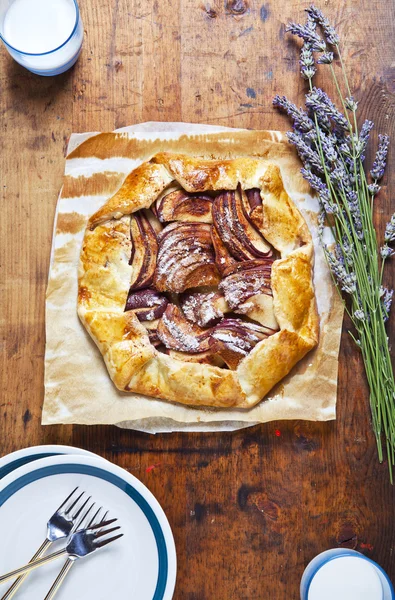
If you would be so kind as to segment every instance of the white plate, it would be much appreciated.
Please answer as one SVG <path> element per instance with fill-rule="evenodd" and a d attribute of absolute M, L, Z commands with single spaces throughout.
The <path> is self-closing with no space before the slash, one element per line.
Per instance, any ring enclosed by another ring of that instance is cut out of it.
<path fill-rule="evenodd" d="M 176 576 L 176 555 L 173 537 L 166 517 L 158 502 L 142 483 L 124 470 L 102 459 L 88 456 L 64 455 L 40 459 L 18 468 L 0 481 L 0 572 L 4 573 L 28 562 L 45 537 L 47 519 L 77 485 L 88 493 L 97 503 L 119 519 L 124 537 L 93 555 L 79 561 L 72 570 L 56 597 L 60 600 L 172 600 Z M 42 600 L 63 564 L 59 561 L 48 565 L 32 573 L 18 592 L 18 600 Z M 0 585 L 0 596 L 5 593 L 10 583 Z"/>
<path fill-rule="evenodd" d="M 33 461 L 49 457 L 66 454 L 90 456 L 92 457 L 101 458 L 97 455 L 85 450 L 76 447 L 60 445 L 39 445 L 25 448 L 14 452 L 0 458 L 0 480 L 4 477 L 18 468 Z"/>

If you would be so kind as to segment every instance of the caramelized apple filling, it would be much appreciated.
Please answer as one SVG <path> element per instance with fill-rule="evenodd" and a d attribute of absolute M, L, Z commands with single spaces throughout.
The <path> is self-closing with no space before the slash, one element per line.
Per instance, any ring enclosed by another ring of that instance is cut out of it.
<path fill-rule="evenodd" d="M 139 211 L 131 216 L 132 266 L 132 279 L 125 310 L 132 310 L 147 330 L 151 343 L 174 358 L 190 362 L 202 362 L 235 370 L 240 361 L 261 341 L 279 329 L 274 313 L 271 283 L 271 268 L 275 258 L 273 249 L 263 237 L 253 221 L 262 203 L 259 189 L 243 190 L 238 186 L 237 190 L 208 194 L 192 194 L 180 189 L 174 189 L 161 197 L 148 209 Z"/>

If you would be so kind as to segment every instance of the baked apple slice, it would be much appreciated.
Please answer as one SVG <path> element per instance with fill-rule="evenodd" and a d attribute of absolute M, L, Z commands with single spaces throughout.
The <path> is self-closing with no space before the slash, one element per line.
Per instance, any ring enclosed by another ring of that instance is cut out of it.
<path fill-rule="evenodd" d="M 125 311 L 133 310 L 140 321 L 153 321 L 159 319 L 164 313 L 169 302 L 168 302 L 167 298 L 155 290 L 151 289 L 137 290 L 130 289 L 126 303 Z"/>
<path fill-rule="evenodd" d="M 221 279 L 216 265 L 211 236 L 211 229 L 209 224 L 199 223 L 189 223 L 175 222 L 166 226 L 158 237 L 159 245 L 155 275 L 154 280 L 156 288 L 160 291 L 166 291 L 180 293 L 187 289 L 204 285 L 216 285 Z"/>
<path fill-rule="evenodd" d="M 225 270 L 230 268 L 238 262 L 232 257 L 232 256 L 225 245 L 222 241 L 219 235 L 215 226 L 212 226 L 211 232 L 214 250 L 215 252 L 215 259 L 217 267 L 222 277 Z"/>
<path fill-rule="evenodd" d="M 151 210 L 152 206 L 150 209 L 142 209 L 141 212 L 146 217 L 155 233 L 157 237 L 162 230 L 163 230 L 163 226 L 161 222 L 159 220 L 156 214 Z"/>
<path fill-rule="evenodd" d="M 269 337 L 264 328 L 257 324 L 246 322 L 239 319 L 226 318 L 213 328 L 210 338 L 210 343 L 211 351 L 219 355 L 225 362 L 230 369 L 236 369 L 241 360 L 261 341 Z"/>
<path fill-rule="evenodd" d="M 274 312 L 273 298 L 271 294 L 265 293 L 261 293 L 250 297 L 246 302 L 239 305 L 239 307 L 234 312 L 242 314 L 251 319 L 257 322 L 263 326 L 268 335 L 271 335 L 280 329 Z"/>
<path fill-rule="evenodd" d="M 246 205 L 250 203 L 244 192 L 239 185 L 236 191 L 227 191 L 220 194 L 216 197 L 213 206 L 213 218 L 215 227 L 222 241 L 233 256 L 240 261 L 271 256 L 272 249 L 252 222 L 246 209 Z"/>
<path fill-rule="evenodd" d="M 159 199 L 156 203 L 156 213 L 159 219 L 162 223 L 174 221 L 213 223 L 212 215 L 213 197 L 203 194 L 190 194 L 182 190 L 175 190 Z"/>
<path fill-rule="evenodd" d="M 210 330 L 205 330 L 187 320 L 180 308 L 173 304 L 169 304 L 166 309 L 158 325 L 157 332 L 159 338 L 165 346 L 169 349 L 195 354 L 209 351 L 210 347 L 209 340 L 210 334 Z"/>
<path fill-rule="evenodd" d="M 132 273 L 131 290 L 136 290 L 146 288 L 152 284 L 154 277 L 157 259 L 158 247 L 157 235 L 153 227 L 145 214 L 141 211 L 131 215 L 131 222 L 130 229 L 131 233 L 132 249 L 131 258 L 129 262 L 132 266 Z"/>
<path fill-rule="evenodd" d="M 208 292 L 187 292 L 180 296 L 180 305 L 184 314 L 189 321 L 196 323 L 201 327 L 206 327 L 211 325 L 217 320 L 223 317 L 226 312 L 229 312 L 230 309 L 223 295 L 217 291 L 210 291 Z"/>
<path fill-rule="evenodd" d="M 225 365 L 225 361 L 218 355 L 211 352 L 211 351 L 194 354 L 192 354 L 185 352 L 180 352 L 173 350 L 168 350 L 168 354 L 173 358 L 187 362 L 199 363 L 204 364 L 208 364 L 213 366 L 222 367 Z"/>
<path fill-rule="evenodd" d="M 227 303 L 232 310 L 238 309 L 238 307 L 252 296 L 261 293 L 272 295 L 271 286 L 271 269 L 273 261 L 270 258 L 265 260 L 252 260 L 241 262 L 224 271 L 224 278 L 220 283 L 218 287 L 223 294 Z"/>
<path fill-rule="evenodd" d="M 260 192 L 261 191 L 257 188 L 253 188 L 245 191 L 245 196 L 247 200 L 247 204 L 245 203 L 246 210 L 249 215 L 253 212 L 256 207 L 261 206 L 262 206 L 262 200 Z"/>
<path fill-rule="evenodd" d="M 142 325 L 146 328 L 149 338 L 150 343 L 154 346 L 157 347 L 162 345 L 162 343 L 157 334 L 157 329 L 160 321 L 161 320 L 157 319 L 153 321 L 146 321 L 142 322 Z"/>

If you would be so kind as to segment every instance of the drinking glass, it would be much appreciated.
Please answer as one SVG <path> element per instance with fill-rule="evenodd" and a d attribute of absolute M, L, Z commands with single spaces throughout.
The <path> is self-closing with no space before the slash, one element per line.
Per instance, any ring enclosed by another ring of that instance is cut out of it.
<path fill-rule="evenodd" d="M 76 0 L 57 0 L 64 3 L 75 12 L 74 26 L 72 27 L 66 40 L 62 39 L 59 44 L 55 44 L 53 48 L 41 53 L 28 52 L 23 49 L 14 46 L 4 30 L 5 19 L 8 11 L 12 5 L 21 0 L 0 0 L 0 37 L 9 53 L 17 62 L 35 74 L 46 76 L 50 76 L 57 75 L 66 71 L 72 67 L 77 60 L 81 50 L 83 38 L 83 27 L 77 2 Z M 42 15 L 47 16 L 42 12 L 45 7 L 45 1 L 41 0 L 30 0 L 31 6 L 34 10 L 35 3 L 37 2 Z M 26 18 L 21 10 L 19 18 L 21 22 Z M 29 30 L 29 35 L 32 39 L 34 35 L 34 30 Z M 48 0 L 48 8 L 51 0 Z"/>
<path fill-rule="evenodd" d="M 354 550 L 342 548 L 337 548 L 323 552 L 314 558 L 308 565 L 303 574 L 300 587 L 300 594 L 301 600 L 316 600 L 316 598 L 341 598 L 345 597 L 349 600 L 360 598 L 357 588 L 362 585 L 366 593 L 368 580 L 375 598 L 370 592 L 370 600 L 394 600 L 395 596 L 392 584 L 384 570 L 376 563 L 362 554 Z M 351 559 L 360 561 L 358 571 L 360 575 L 358 581 L 353 579 L 352 569 L 348 570 L 347 565 L 351 565 L 345 559 Z M 320 570 L 331 565 L 330 574 L 327 568 L 327 577 L 319 577 Z"/>

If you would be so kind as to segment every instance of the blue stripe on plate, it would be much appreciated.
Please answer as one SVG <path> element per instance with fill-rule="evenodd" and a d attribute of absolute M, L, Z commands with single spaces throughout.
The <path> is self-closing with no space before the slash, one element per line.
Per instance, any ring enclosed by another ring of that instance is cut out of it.
<path fill-rule="evenodd" d="M 165 539 L 160 525 L 156 515 L 151 507 L 144 497 L 133 487 L 121 478 L 111 473 L 99 468 L 87 465 L 73 464 L 50 466 L 38 469 L 21 477 L 7 486 L 0 494 L 0 507 L 11 497 L 18 491 L 27 485 L 42 478 L 58 474 L 75 473 L 87 475 L 102 479 L 114 485 L 126 493 L 140 508 L 149 522 L 155 537 L 158 553 L 159 566 L 157 583 L 154 595 L 152 600 L 162 600 L 164 596 L 168 575 L 168 557 Z"/>
<path fill-rule="evenodd" d="M 36 460 L 59 455 L 58 453 L 43 453 L 39 454 L 33 454 L 26 456 L 17 459 L 1 468 L 0 469 L 0 481 L 4 477 L 12 472 L 16 469 L 27 464 Z"/>

